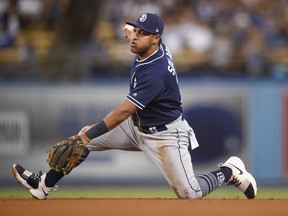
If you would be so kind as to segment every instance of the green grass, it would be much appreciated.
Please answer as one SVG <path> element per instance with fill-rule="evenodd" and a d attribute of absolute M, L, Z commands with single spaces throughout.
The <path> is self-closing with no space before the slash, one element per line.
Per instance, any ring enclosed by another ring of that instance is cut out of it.
<path fill-rule="evenodd" d="M 168 187 L 67 187 L 63 186 L 57 191 L 53 193 L 48 197 L 52 198 L 177 198 L 173 191 Z M 278 188 L 279 187 L 272 188 L 265 187 L 263 188 L 260 187 L 258 191 L 257 199 L 288 199 L 288 187 Z M 233 199 L 237 198 L 242 199 L 246 199 L 245 196 L 236 188 L 231 186 L 229 187 L 223 187 L 218 189 L 206 197 L 208 199 L 219 199 L 223 198 L 228 199 Z M 25 189 L 19 186 L 19 187 L 4 188 L 0 188 L 0 198 L 31 198 L 30 193 Z"/>

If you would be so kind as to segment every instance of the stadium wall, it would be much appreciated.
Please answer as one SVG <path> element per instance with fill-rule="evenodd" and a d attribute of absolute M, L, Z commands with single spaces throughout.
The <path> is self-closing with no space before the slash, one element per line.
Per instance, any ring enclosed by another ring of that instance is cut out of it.
<path fill-rule="evenodd" d="M 193 128 L 200 143 L 200 147 L 194 151 L 193 158 L 196 174 L 203 171 L 216 169 L 217 164 L 231 155 L 238 155 L 245 160 L 248 168 L 253 172 L 260 183 L 275 183 L 287 181 L 288 173 L 288 140 L 287 136 L 288 120 L 288 86 L 284 83 L 280 83 L 264 81 L 216 81 L 206 80 L 180 79 L 184 112 L 185 117 Z M 97 122 L 125 97 L 129 90 L 126 81 L 112 82 L 106 80 L 89 85 L 65 86 L 50 85 L 38 86 L 33 85 L 15 86 L 0 86 L 0 169 L 1 175 L 0 184 L 5 184 L 13 182 L 10 168 L 13 163 L 20 163 L 34 170 L 47 170 L 46 157 L 46 151 L 50 146 L 58 141 L 78 132 L 83 126 Z M 134 184 L 138 182 L 159 183 L 166 182 L 153 165 L 143 154 L 117 151 L 108 151 L 91 154 L 85 163 L 70 175 L 67 182 L 78 182 L 84 179 L 94 184 L 107 183 L 129 183 Z"/>

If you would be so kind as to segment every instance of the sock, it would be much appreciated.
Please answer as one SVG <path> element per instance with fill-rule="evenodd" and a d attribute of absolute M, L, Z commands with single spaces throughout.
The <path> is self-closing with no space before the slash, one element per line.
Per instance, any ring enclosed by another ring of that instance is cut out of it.
<path fill-rule="evenodd" d="M 63 172 L 58 172 L 53 169 L 51 169 L 46 173 L 45 184 L 48 187 L 54 187 L 59 180 L 64 176 Z"/>
<path fill-rule="evenodd" d="M 217 179 L 213 173 L 209 172 L 201 174 L 195 178 L 197 179 L 197 180 L 200 187 L 202 191 L 202 197 L 203 197 L 209 194 L 213 191 L 218 187 L 219 187 L 219 183 L 218 183 Z"/>
<path fill-rule="evenodd" d="M 230 168 L 226 167 L 222 167 L 218 170 L 210 172 L 216 177 L 219 187 L 220 186 L 225 182 L 226 182 L 231 178 L 232 174 L 232 170 Z"/>
<path fill-rule="evenodd" d="M 217 173 L 222 172 L 224 176 L 225 180 L 224 178 L 224 182 L 229 182 L 227 181 L 231 178 L 232 174 L 232 169 L 231 169 L 227 167 L 222 167 L 217 171 L 211 172 L 216 174 L 213 174 L 217 176 Z"/>
<path fill-rule="evenodd" d="M 202 191 L 202 195 L 203 197 L 209 194 L 217 188 L 221 186 L 224 182 L 226 182 L 231 178 L 232 174 L 232 170 L 229 168 L 225 167 L 221 167 L 219 170 L 206 173 L 200 175 L 196 177 L 197 180 Z"/>

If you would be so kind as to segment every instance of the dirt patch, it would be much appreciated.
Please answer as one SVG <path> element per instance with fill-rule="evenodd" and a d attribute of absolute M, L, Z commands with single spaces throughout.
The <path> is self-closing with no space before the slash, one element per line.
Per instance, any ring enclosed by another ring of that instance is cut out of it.
<path fill-rule="evenodd" d="M 246 215 L 253 216 L 267 216 L 287 216 L 288 208 L 288 200 L 265 200 L 219 199 L 186 200 L 172 199 L 84 199 L 52 199 L 44 200 L 7 198 L 5 199 L 0 199 L 0 216 L 29 216 L 33 215 L 50 216 L 62 216 L 66 215 L 71 216 L 85 216 L 89 215 L 106 216 L 131 216 L 129 215 L 138 216 L 178 216 L 217 215 L 242 216 Z"/>

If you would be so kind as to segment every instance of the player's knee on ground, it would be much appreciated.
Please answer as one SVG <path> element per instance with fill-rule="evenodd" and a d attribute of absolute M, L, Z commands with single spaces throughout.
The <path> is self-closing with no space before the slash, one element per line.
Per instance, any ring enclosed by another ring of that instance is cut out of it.
<path fill-rule="evenodd" d="M 172 186 L 172 187 L 174 191 L 178 197 L 178 198 L 183 199 L 198 199 L 202 198 L 202 193 L 201 189 L 198 184 L 194 189 L 192 186 L 185 187 L 181 186 L 175 187 L 176 186 Z"/>

